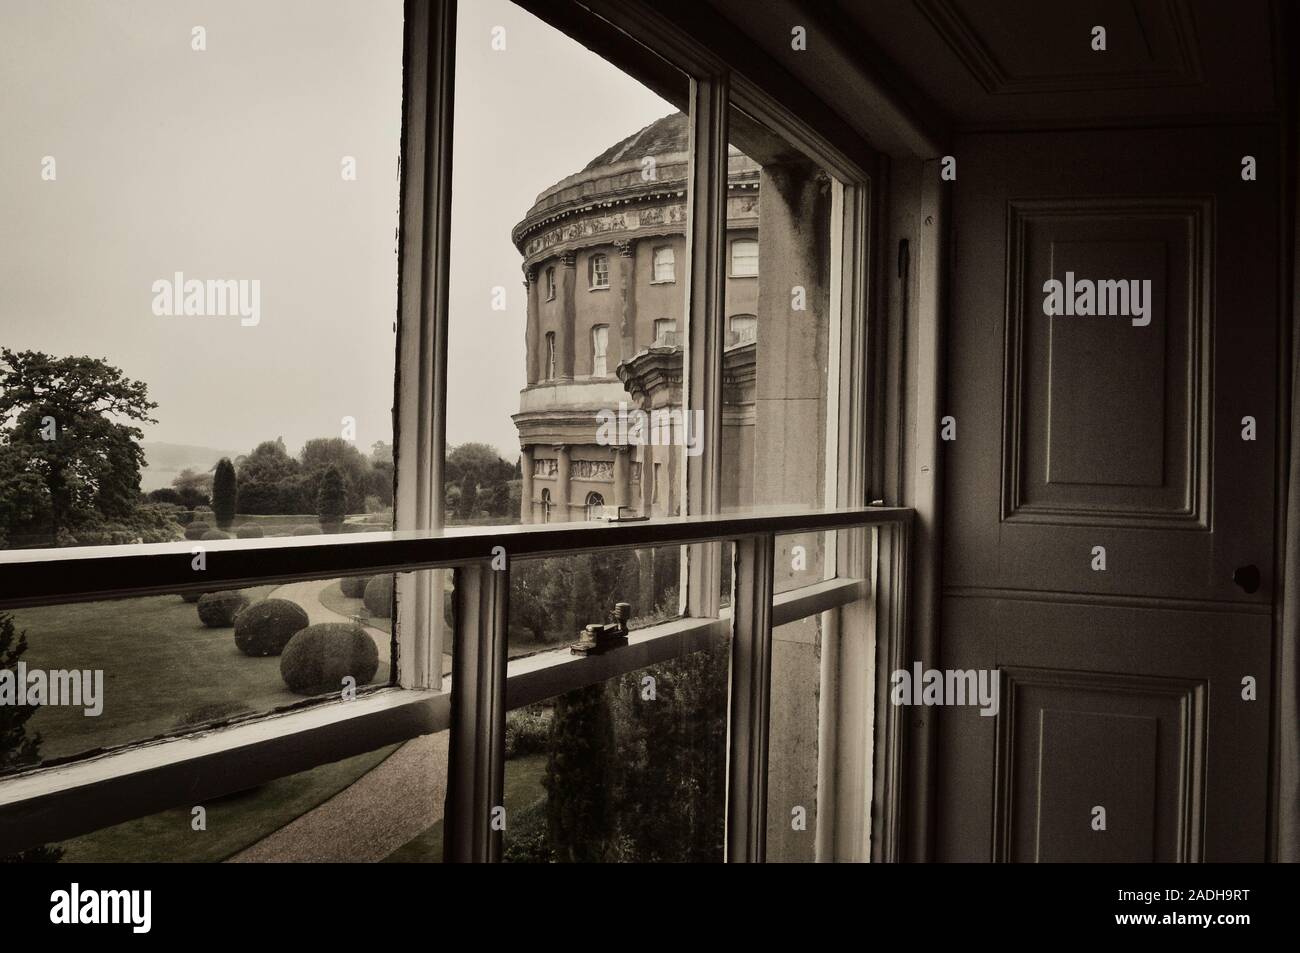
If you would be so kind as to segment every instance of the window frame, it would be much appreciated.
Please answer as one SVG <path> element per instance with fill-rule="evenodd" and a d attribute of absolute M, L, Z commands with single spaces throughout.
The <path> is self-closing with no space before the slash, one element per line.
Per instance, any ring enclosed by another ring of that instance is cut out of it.
<path fill-rule="evenodd" d="M 651 284 L 676 284 L 676 272 L 675 249 L 670 243 L 652 247 L 651 266 Z M 667 254 L 668 276 L 663 278 L 659 277 L 660 256 L 662 252 Z"/>
<path fill-rule="evenodd" d="M 666 659 L 729 637 L 733 648 L 727 859 L 762 860 L 771 627 L 870 598 L 880 651 L 892 658 L 906 641 L 904 588 L 912 510 L 867 504 L 868 394 L 874 381 L 849 372 L 868 341 L 871 176 L 868 165 L 847 157 L 777 101 L 647 6 L 593 0 L 581 8 L 578 25 L 594 34 L 614 28 L 650 60 L 667 61 L 689 77 L 689 162 L 685 400 L 720 425 L 725 281 L 731 258 L 725 231 L 727 112 L 734 105 L 796 142 L 836 177 L 841 227 L 832 237 L 832 297 L 849 320 L 833 329 L 829 360 L 838 370 L 829 400 L 840 424 L 827 449 L 835 507 L 813 512 L 743 517 L 719 515 L 721 460 L 709 444 L 682 472 L 683 516 L 619 525 L 553 524 L 444 532 L 443 481 L 450 227 L 450 169 L 455 37 L 455 0 L 406 0 L 395 441 L 396 520 L 403 532 L 311 541 L 249 540 L 213 542 L 215 581 L 326 578 L 372 569 L 452 568 L 456 574 L 455 683 L 449 692 L 441 667 L 444 630 L 429 572 L 398 577 L 396 622 L 401 647 L 396 686 L 371 692 L 346 706 L 328 702 L 178 739 L 142 742 L 129 749 L 0 779 L 0 819 L 26 818 L 20 837 L 32 845 L 145 814 L 188 798 L 211 796 L 450 726 L 446 860 L 499 860 L 501 839 L 491 831 L 491 807 L 502 802 L 504 712 L 531 701 Z M 571 552 L 679 543 L 684 546 L 683 619 L 636 632 L 627 647 L 596 658 L 549 652 L 507 665 L 504 616 L 510 572 L 491 570 L 491 549 L 505 536 L 516 555 Z M 823 582 L 772 597 L 771 551 L 776 533 L 869 526 L 871 542 L 853 542 L 840 532 Z M 156 561 L 130 585 L 118 576 L 137 554 L 100 554 L 114 593 L 180 591 L 180 569 Z M 0 558 L 0 578 L 7 582 L 38 565 L 54 589 L 3 587 L 28 593 L 23 600 L 0 600 L 0 607 L 56 597 L 65 574 L 48 572 L 50 559 L 21 562 Z M 734 609 L 718 608 L 718 556 L 722 539 L 736 540 Z M 831 797 L 818 810 L 819 857 L 860 858 L 862 851 L 833 831 L 824 852 L 822 822 L 839 811 Z M 866 794 L 851 810 L 870 804 L 873 782 L 870 762 L 858 785 Z M 554 548 L 536 542 L 536 534 L 553 534 Z M 304 577 L 302 564 L 328 566 Z M 883 754 L 868 744 L 868 761 Z M 822 711 L 823 726 L 838 713 Z"/>
<path fill-rule="evenodd" d="M 551 301 L 555 300 L 556 294 L 555 268 L 553 265 L 546 267 L 545 272 L 546 300 Z"/>
<path fill-rule="evenodd" d="M 740 279 L 745 278 L 759 278 L 759 240 L 752 238 L 742 237 L 729 240 L 728 271 L 728 278 Z M 754 263 L 754 268 L 752 272 L 740 272 L 736 270 L 736 247 L 743 244 L 752 245 L 754 249 L 753 259 Z"/>
<path fill-rule="evenodd" d="M 605 378 L 609 376 L 608 361 L 609 337 L 610 326 L 606 324 L 594 324 L 590 330 L 591 356 L 591 377 Z M 603 347 L 598 347 L 602 336 L 599 332 L 603 332 Z"/>
<path fill-rule="evenodd" d="M 589 291 L 595 291 L 610 290 L 610 280 L 609 257 L 607 253 L 597 252 L 589 255 L 587 259 L 589 278 Z M 603 275 L 603 283 L 597 283 L 597 278 Z"/>

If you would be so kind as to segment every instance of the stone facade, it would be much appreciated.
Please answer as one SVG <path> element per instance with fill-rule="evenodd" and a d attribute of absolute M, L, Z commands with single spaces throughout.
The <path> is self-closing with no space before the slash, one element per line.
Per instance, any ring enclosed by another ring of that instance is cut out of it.
<path fill-rule="evenodd" d="M 521 518 L 525 523 L 599 518 L 603 507 L 628 507 L 631 513 L 661 516 L 680 513 L 683 446 L 606 446 L 597 441 L 599 411 L 681 408 L 686 271 L 687 129 L 684 115 L 674 113 L 612 147 L 585 168 L 544 191 L 511 236 L 523 256 L 527 302 L 527 381 L 515 419 L 524 459 Z M 750 366 L 738 375 L 725 427 L 753 427 L 753 389 L 758 275 L 727 277 L 728 325 L 738 315 L 744 328 L 728 335 L 728 366 Z M 735 152 L 729 161 L 728 240 L 757 240 L 760 169 L 753 161 Z M 739 484 L 733 481 L 726 503 L 744 505 Z"/>

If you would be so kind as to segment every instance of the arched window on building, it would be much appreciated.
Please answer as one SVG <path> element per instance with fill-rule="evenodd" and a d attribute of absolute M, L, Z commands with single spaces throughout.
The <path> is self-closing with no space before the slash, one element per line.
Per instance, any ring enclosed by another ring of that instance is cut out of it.
<path fill-rule="evenodd" d="M 758 242 L 754 239 L 737 239 L 731 242 L 729 277 L 752 277 L 758 275 Z"/>
<path fill-rule="evenodd" d="M 551 494 L 549 488 L 544 488 L 541 493 L 541 521 L 544 523 L 550 523 L 551 505 Z"/>
<path fill-rule="evenodd" d="M 592 346 L 592 377 L 603 377 L 608 375 L 607 356 L 609 329 L 608 325 L 597 325 L 592 328 L 591 334 Z"/>
<path fill-rule="evenodd" d="M 594 521 L 602 518 L 605 504 L 603 496 L 599 493 L 595 492 L 588 492 L 586 499 L 586 510 L 585 517 L 587 521 Z"/>
<path fill-rule="evenodd" d="M 654 346 L 675 346 L 677 325 L 676 319 L 668 318 L 663 318 L 654 320 Z"/>
<path fill-rule="evenodd" d="M 546 355 L 545 380 L 554 380 L 556 376 L 555 332 L 547 332 L 545 336 L 546 342 Z"/>
<path fill-rule="evenodd" d="M 546 294 L 547 300 L 554 300 L 556 296 L 555 267 L 547 267 L 545 274 L 546 284 Z"/>
<path fill-rule="evenodd" d="M 727 346 L 739 345 L 756 341 L 757 327 L 757 316 L 750 314 L 740 314 L 730 316 L 727 339 Z"/>
<path fill-rule="evenodd" d="M 588 263 L 589 267 L 589 283 L 591 289 L 603 289 L 609 287 L 608 255 L 602 254 L 596 254 L 591 256 Z"/>
<path fill-rule="evenodd" d="M 675 253 L 672 246 L 660 246 L 653 249 L 653 273 L 652 282 L 675 282 Z"/>

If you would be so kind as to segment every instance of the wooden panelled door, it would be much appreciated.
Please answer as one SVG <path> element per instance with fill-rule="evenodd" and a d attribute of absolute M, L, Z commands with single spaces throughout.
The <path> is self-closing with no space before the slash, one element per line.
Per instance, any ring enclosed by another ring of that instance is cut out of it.
<path fill-rule="evenodd" d="M 949 303 L 945 414 L 955 417 L 955 439 L 944 443 L 944 530 L 940 668 L 1000 670 L 999 712 L 953 706 L 939 710 L 936 860 L 1074 861 L 1259 861 L 1266 857 L 1277 382 L 1279 173 L 1271 127 L 1238 127 L 969 134 L 958 141 L 959 180 L 952 185 L 953 263 Z M 1055 278 L 1081 310 L 1095 313 L 1045 313 L 1045 284 Z M 1243 156 L 1257 157 L 1258 179 L 1243 181 Z"/>

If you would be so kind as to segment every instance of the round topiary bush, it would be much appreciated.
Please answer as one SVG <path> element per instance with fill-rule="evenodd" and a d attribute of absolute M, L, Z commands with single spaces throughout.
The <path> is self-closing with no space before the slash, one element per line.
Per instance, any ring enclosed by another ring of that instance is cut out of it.
<path fill-rule="evenodd" d="M 237 528 L 236 533 L 237 538 L 241 539 L 254 538 L 264 538 L 264 533 L 261 527 L 251 524 L 246 524 Z"/>
<path fill-rule="evenodd" d="M 352 623 L 322 623 L 307 627 L 293 636 L 281 655 L 280 666 L 281 674 L 288 688 L 296 693 L 310 695 L 341 691 L 344 677 L 351 676 L 359 687 L 367 683 L 376 675 L 379 663 L 378 647 L 361 627 Z"/>
<path fill-rule="evenodd" d="M 234 633 L 236 645 L 246 656 L 257 657 L 279 655 L 295 633 L 307 627 L 309 623 L 307 613 L 298 604 L 284 599 L 273 598 L 258 602 L 238 613 L 234 620 Z"/>
<path fill-rule="evenodd" d="M 366 586 L 374 576 L 351 576 L 349 577 L 343 577 L 340 581 L 340 586 L 342 594 L 346 597 L 351 598 L 363 598 L 365 593 Z"/>
<path fill-rule="evenodd" d="M 381 575 L 370 578 L 365 587 L 363 597 L 366 610 L 372 616 L 380 618 L 391 618 L 394 595 L 394 577 L 390 575 Z"/>
<path fill-rule="evenodd" d="M 236 616 L 249 605 L 249 600 L 242 592 L 231 590 L 204 594 L 197 602 L 197 611 L 200 619 L 207 627 L 228 627 L 233 625 Z"/>
<path fill-rule="evenodd" d="M 189 523 L 185 528 L 185 537 L 189 540 L 198 540 L 202 538 L 204 534 L 211 530 L 210 525 L 205 522 L 196 520 Z"/>
<path fill-rule="evenodd" d="M 230 539 L 231 537 L 229 533 L 219 530 L 208 530 L 199 538 L 204 541 L 211 540 Z"/>
<path fill-rule="evenodd" d="M 301 524 L 294 527 L 291 534 L 295 536 L 318 535 L 322 535 L 323 531 L 319 526 L 310 524 Z"/>

